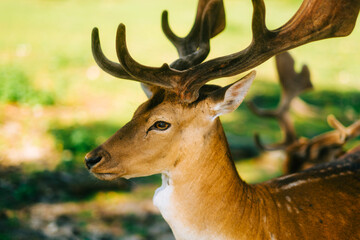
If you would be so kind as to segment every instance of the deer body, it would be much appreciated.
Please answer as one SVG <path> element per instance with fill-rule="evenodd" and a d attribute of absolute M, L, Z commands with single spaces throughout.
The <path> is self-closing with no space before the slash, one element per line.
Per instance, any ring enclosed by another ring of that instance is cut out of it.
<path fill-rule="evenodd" d="M 242 181 L 238 175 L 229 154 L 229 150 L 224 142 L 224 135 L 217 119 L 214 132 L 207 144 L 199 153 L 199 158 L 195 159 L 191 157 L 180 159 L 178 165 L 168 172 L 163 174 L 163 183 L 166 187 L 156 193 L 154 197 L 154 203 L 159 209 L 161 213 L 172 229 L 176 239 L 222 239 L 226 240 L 233 239 L 355 239 L 360 236 L 360 231 L 358 225 L 347 225 L 350 218 L 355 224 L 360 222 L 359 180 L 360 174 L 360 161 L 355 170 L 350 170 L 349 163 L 345 162 L 341 165 L 328 166 L 325 170 L 317 170 L 291 175 L 265 183 L 256 185 L 249 185 Z M 216 154 L 208 152 L 213 146 L 217 149 Z M 335 196 L 328 196 L 331 191 Z"/>
<path fill-rule="evenodd" d="M 172 94 L 168 97 L 162 92 L 158 93 L 136 111 L 132 120 L 106 142 L 87 155 L 87 159 L 93 159 L 95 155 L 103 158 L 90 169 L 100 179 L 112 179 L 116 177 L 135 177 L 162 172 L 163 184 L 154 194 L 154 203 L 170 226 L 176 238 L 185 240 L 196 239 L 324 239 L 355 239 L 360 236 L 358 225 L 360 221 L 360 162 L 358 158 L 352 162 L 332 163 L 321 168 L 286 176 L 256 185 L 249 185 L 240 179 L 232 160 L 225 135 L 219 119 L 217 115 L 237 107 L 242 98 L 233 99 L 239 93 L 244 96 L 252 80 L 249 76 L 226 90 L 224 98 L 219 101 L 215 96 L 220 90 L 211 91 L 207 97 L 191 105 L 174 102 Z M 165 130 L 151 130 L 154 122 L 159 120 L 171 122 L 171 127 Z M 139 144 L 131 145 L 136 142 L 142 142 Z"/>
<path fill-rule="evenodd" d="M 102 69 L 114 76 L 141 82 L 149 99 L 138 108 L 130 121 L 104 143 L 86 155 L 85 162 L 90 172 L 100 179 L 111 180 L 120 177 L 127 178 L 163 174 L 163 184 L 155 193 L 154 202 L 172 229 L 177 239 L 184 240 L 214 239 L 218 240 L 249 239 L 359 239 L 359 204 L 360 184 L 359 159 L 334 167 L 329 165 L 319 169 L 287 176 L 257 185 L 247 185 L 238 175 L 218 116 L 234 111 L 242 102 L 255 76 L 255 72 L 251 72 L 242 79 L 225 87 L 206 85 L 208 81 L 221 77 L 235 75 L 251 69 L 278 53 L 300 46 L 309 42 L 331 37 L 345 36 L 351 33 L 360 9 L 360 0 L 305 0 L 292 19 L 276 30 L 268 30 L 265 23 L 265 6 L 263 0 L 252 0 L 254 9 L 252 25 L 253 39 L 249 47 L 239 52 L 201 63 L 207 56 L 210 50 L 209 40 L 225 28 L 225 14 L 222 0 L 199 0 L 195 22 L 187 37 L 181 38 L 175 35 L 170 28 L 166 11 L 162 17 L 163 32 L 176 48 L 180 57 L 169 65 L 165 64 L 158 68 L 141 65 L 131 57 L 126 45 L 125 25 L 119 24 L 116 40 L 116 51 L 119 63 L 108 60 L 101 50 L 98 30 L 94 29 L 92 35 L 92 49 L 95 60 Z"/>

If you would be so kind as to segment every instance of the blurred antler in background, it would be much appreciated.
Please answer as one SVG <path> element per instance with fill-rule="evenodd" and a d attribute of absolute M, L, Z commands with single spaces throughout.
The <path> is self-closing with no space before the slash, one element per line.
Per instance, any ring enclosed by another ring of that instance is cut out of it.
<path fill-rule="evenodd" d="M 293 173 L 307 168 L 319 163 L 324 162 L 332 161 L 344 154 L 343 146 L 347 141 L 360 135 L 360 119 L 348 127 L 343 126 L 333 115 L 328 115 L 328 124 L 335 130 L 321 134 L 310 139 L 302 137 L 297 137 L 294 126 L 289 113 L 290 107 L 298 107 L 293 105 L 294 101 L 298 99 L 297 103 L 301 102 L 301 106 L 305 106 L 305 109 L 316 109 L 311 106 L 307 107 L 297 96 L 306 90 L 312 89 L 309 70 L 305 64 L 300 73 L 296 73 L 294 69 L 294 61 L 289 53 L 283 53 L 276 56 L 276 64 L 280 82 L 282 89 L 282 93 L 280 102 L 277 108 L 273 110 L 266 110 L 257 108 L 253 102 L 249 102 L 248 105 L 252 112 L 261 117 L 273 118 L 277 119 L 279 123 L 285 139 L 280 143 L 266 145 L 262 144 L 259 135 L 255 133 L 255 143 L 260 149 L 269 151 L 282 150 L 286 152 L 286 160 L 284 169 L 285 173 Z M 316 115 L 311 110 L 305 115 Z"/>
<path fill-rule="evenodd" d="M 252 112 L 261 117 L 278 119 L 284 138 L 283 142 L 269 145 L 266 146 L 261 143 L 260 138 L 258 134 L 255 135 L 255 140 L 258 147 L 264 150 L 278 150 L 283 149 L 297 141 L 297 139 L 294 127 L 290 117 L 289 111 L 292 101 L 300 94 L 306 90 L 312 89 L 313 87 L 310 80 L 310 73 L 308 67 L 304 64 L 300 73 L 296 73 L 294 66 L 294 60 L 288 52 L 279 54 L 275 57 L 277 70 L 282 90 L 281 99 L 276 109 L 272 110 L 259 109 L 253 102 L 248 102 L 248 106 Z"/>
<path fill-rule="evenodd" d="M 286 155 L 285 172 L 292 173 L 308 168 L 319 163 L 333 161 L 337 159 L 346 153 L 342 147 L 350 140 L 360 135 L 360 120 L 358 120 L 348 127 L 343 126 L 333 115 L 329 115 L 327 119 L 329 125 L 335 129 L 335 130 L 324 133 L 314 137 L 312 139 L 302 138 L 290 145 L 285 149 Z"/>
<path fill-rule="evenodd" d="M 312 163 L 316 163 L 330 161 L 334 160 L 344 153 L 342 147 L 347 141 L 360 135 L 360 120 L 358 120 L 351 125 L 346 127 L 336 119 L 333 115 L 329 115 L 327 118 L 328 123 L 334 130 L 314 137 L 308 141 L 306 151 L 306 157 L 308 162 Z"/>

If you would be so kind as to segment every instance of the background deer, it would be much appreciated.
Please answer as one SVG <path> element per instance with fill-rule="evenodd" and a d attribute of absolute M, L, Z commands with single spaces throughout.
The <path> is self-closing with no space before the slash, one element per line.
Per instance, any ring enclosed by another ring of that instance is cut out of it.
<path fill-rule="evenodd" d="M 349 162 L 330 164 L 304 172 L 279 178 L 258 185 L 249 185 L 242 181 L 234 166 L 223 129 L 218 116 L 235 110 L 243 100 L 255 76 L 255 72 L 251 72 L 240 80 L 225 87 L 204 84 L 212 79 L 239 74 L 256 66 L 278 53 L 312 41 L 349 34 L 353 28 L 358 14 L 360 5 L 359 1 L 305 1 L 291 20 L 279 29 L 271 31 L 265 27 L 265 8 L 262 0 L 253 0 L 254 11 L 252 27 L 253 31 L 253 40 L 248 48 L 239 52 L 202 63 L 209 51 L 209 40 L 223 29 L 225 24 L 223 2 L 218 0 L 200 0 L 194 26 L 187 37 L 182 39 L 175 36 L 168 26 L 166 11 L 163 15 L 163 30 L 178 50 L 180 58 L 169 66 L 165 64 L 159 68 L 147 67 L 138 63 L 130 56 L 126 46 L 124 25 L 119 25 L 116 42 L 116 49 L 119 63 L 111 62 L 101 51 L 97 28 L 93 32 L 93 54 L 100 67 L 114 76 L 141 82 L 150 99 L 141 105 L 136 111 L 131 121 L 101 145 L 86 155 L 85 162 L 90 171 L 98 178 L 108 180 L 120 177 L 130 178 L 162 173 L 162 186 L 155 192 L 154 203 L 170 226 L 177 239 L 353 239 L 360 235 L 357 224 L 360 220 L 359 207 L 360 168 L 359 159 Z"/>
<path fill-rule="evenodd" d="M 298 107 L 302 108 L 302 112 L 306 111 L 308 115 L 316 115 L 312 112 L 317 111 L 298 100 L 298 96 L 304 91 L 312 89 L 312 85 L 310 79 L 310 73 L 308 67 L 304 65 L 300 73 L 296 73 L 294 67 L 294 60 L 288 52 L 276 55 L 276 65 L 282 92 L 279 104 L 276 109 L 272 110 L 264 109 L 259 109 L 252 101 L 247 103 L 252 112 L 261 117 L 268 118 L 273 118 L 278 121 L 281 129 L 284 140 L 280 143 L 264 145 L 261 141 L 259 135 L 255 133 L 255 140 L 256 144 L 261 150 L 272 151 L 281 150 L 285 151 L 286 159 L 284 169 L 284 173 L 293 173 L 310 167 L 318 163 L 326 162 L 335 160 L 345 153 L 343 147 L 347 141 L 360 135 L 360 120 L 354 122 L 351 126 L 347 127 L 343 126 L 332 114 L 328 116 L 328 124 L 336 130 L 325 133 L 310 139 L 303 137 L 298 137 L 295 130 L 290 114 L 290 108 L 296 109 Z"/>

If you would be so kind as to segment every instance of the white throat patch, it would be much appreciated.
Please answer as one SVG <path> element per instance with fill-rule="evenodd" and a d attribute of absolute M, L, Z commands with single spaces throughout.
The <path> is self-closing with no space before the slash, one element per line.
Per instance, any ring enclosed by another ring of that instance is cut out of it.
<path fill-rule="evenodd" d="M 153 200 L 154 205 L 158 208 L 165 220 L 170 224 L 169 222 L 173 217 L 172 212 L 173 214 L 173 209 L 171 205 L 171 198 L 173 191 L 173 186 L 170 185 L 170 178 L 167 173 L 163 173 L 162 176 L 162 185 L 157 189 L 156 190 L 154 195 Z"/>
<path fill-rule="evenodd" d="M 176 200 L 173 195 L 174 187 L 172 183 L 171 178 L 168 173 L 162 173 L 162 185 L 156 190 L 154 195 L 153 200 L 154 205 L 158 208 L 166 222 L 168 223 L 174 235 L 177 240 L 220 240 L 227 239 L 215 234 L 210 234 L 210 232 L 200 232 L 195 229 L 193 229 L 191 225 L 185 224 L 180 217 L 179 213 L 184 209 L 176 209 L 175 206 L 181 206 L 181 204 L 173 204 Z"/>

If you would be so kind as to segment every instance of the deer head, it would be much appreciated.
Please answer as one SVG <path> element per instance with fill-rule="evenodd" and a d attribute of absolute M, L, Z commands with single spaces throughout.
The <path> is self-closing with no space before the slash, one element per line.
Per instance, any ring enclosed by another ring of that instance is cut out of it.
<path fill-rule="evenodd" d="M 199 97 L 196 101 L 189 104 L 185 104 L 179 101 L 178 96 L 172 92 L 168 92 L 162 89 L 156 89 L 151 93 L 152 97 L 138 108 L 134 114 L 132 120 L 128 123 L 104 143 L 86 156 L 86 163 L 91 172 L 101 179 L 112 179 L 118 177 L 123 177 L 127 178 L 134 177 L 145 176 L 169 171 L 176 166 L 180 158 L 194 158 L 197 154 L 196 149 L 201 147 L 207 136 L 216 130 L 217 124 L 217 116 L 230 112 L 237 108 L 244 98 L 255 76 L 255 72 L 252 72 L 232 85 L 222 88 L 215 86 L 205 86 L 200 89 Z M 198 148 L 188 148 L 189 144 Z M 152 91 L 151 87 L 145 91 Z"/>
<path fill-rule="evenodd" d="M 252 72 L 239 81 L 226 87 L 204 85 L 209 81 L 216 78 L 235 75 L 251 69 L 278 53 L 316 40 L 347 35 L 352 31 L 358 14 L 359 2 L 355 0 L 349 1 L 305 0 L 296 14 L 288 22 L 278 29 L 274 30 L 267 30 L 265 23 L 265 8 L 263 0 L 253 0 L 254 11 L 252 25 L 253 39 L 249 47 L 239 52 L 202 63 L 210 51 L 209 43 L 211 38 L 223 30 L 225 25 L 225 17 L 223 4 L 222 0 L 200 0 L 193 28 L 185 38 L 179 38 L 170 29 L 167 18 L 167 12 L 163 12 L 162 25 L 165 34 L 178 50 L 179 58 L 169 65 L 165 64 L 159 68 L 145 66 L 138 63 L 130 56 L 126 45 L 125 26 L 120 24 L 117 31 L 116 42 L 116 50 L 119 63 L 111 61 L 105 57 L 101 50 L 98 29 L 94 29 L 92 35 L 92 49 L 95 60 L 103 70 L 116 77 L 141 82 L 150 99 L 138 108 L 131 121 L 127 124 L 106 142 L 88 154 L 85 159 L 87 167 L 98 177 L 104 179 L 112 179 L 116 177 L 129 177 L 150 175 L 168 170 L 172 166 L 176 164 L 178 154 L 195 154 L 196 150 L 190 153 L 187 146 L 200 144 L 215 127 L 219 115 L 232 111 L 241 103 L 256 73 Z M 317 21 L 312 20 L 318 15 Z"/>

